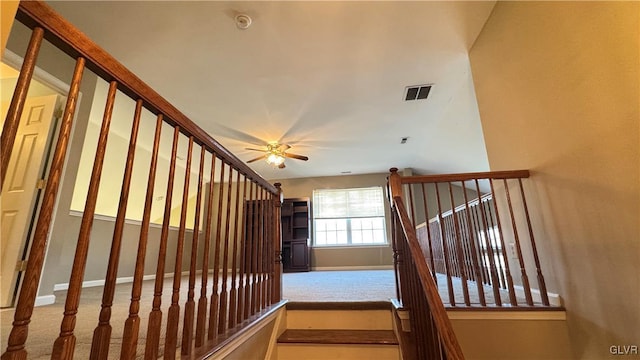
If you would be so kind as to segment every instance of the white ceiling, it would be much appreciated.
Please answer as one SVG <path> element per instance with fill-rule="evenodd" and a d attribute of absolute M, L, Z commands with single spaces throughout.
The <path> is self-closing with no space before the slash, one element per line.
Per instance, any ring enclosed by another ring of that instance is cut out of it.
<path fill-rule="evenodd" d="M 288 159 L 286 169 L 275 169 L 262 161 L 249 164 L 267 179 L 386 172 L 390 167 L 409 168 L 424 174 L 489 170 L 467 53 L 496 2 L 361 2 L 324 1 L 320 2 L 214 2 L 210 1 L 186 2 L 53 1 L 50 5 L 131 70 L 242 160 L 246 161 L 261 155 L 243 148 L 260 146 L 275 140 L 292 145 L 290 152 L 306 155 L 311 159 L 306 162 Z M 428 100 L 403 102 L 405 85 L 434 84 Z M 234 15 L 246 12 L 254 21 L 248 30 L 240 30 L 235 26 Z M 409 137 L 407 144 L 400 145 L 401 137 Z"/>

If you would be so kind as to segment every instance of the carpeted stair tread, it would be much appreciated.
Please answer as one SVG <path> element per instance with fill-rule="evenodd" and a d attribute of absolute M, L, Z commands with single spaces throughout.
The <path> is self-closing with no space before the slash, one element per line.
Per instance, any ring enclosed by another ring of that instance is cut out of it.
<path fill-rule="evenodd" d="M 343 330 L 321 329 L 288 329 L 278 338 L 278 343 L 287 343 L 326 344 L 350 344 L 373 345 L 398 345 L 398 341 L 393 330 Z"/>

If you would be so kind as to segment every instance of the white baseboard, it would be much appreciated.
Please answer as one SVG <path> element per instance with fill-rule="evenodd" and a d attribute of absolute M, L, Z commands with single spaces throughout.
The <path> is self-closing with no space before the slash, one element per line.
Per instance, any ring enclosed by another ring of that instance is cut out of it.
<path fill-rule="evenodd" d="M 458 311 L 447 309 L 447 314 L 450 320 L 536 320 L 559 321 L 566 321 L 566 311 L 520 311 L 512 309 L 508 311 L 487 311 L 483 310 L 473 311 Z"/>
<path fill-rule="evenodd" d="M 555 306 L 559 307 L 563 306 L 563 301 L 559 294 L 547 292 L 548 299 L 551 306 Z M 533 301 L 540 303 L 542 302 L 541 297 L 541 292 L 537 289 L 531 289 L 531 293 Z M 518 285 L 514 285 L 515 292 L 517 297 L 525 298 L 525 292 L 523 287 Z"/>
<path fill-rule="evenodd" d="M 96 280 L 84 281 L 81 288 L 87 288 L 91 287 L 104 286 L 106 280 L 102 279 L 103 280 Z M 116 284 L 132 283 L 134 278 L 132 276 L 128 277 L 120 277 L 116 279 Z M 68 290 L 69 286 L 69 283 L 54 284 L 54 291 L 61 291 Z M 143 280 L 152 280 L 156 278 L 155 274 L 143 275 Z M 174 273 L 165 273 L 163 278 L 173 277 Z M 182 276 L 189 275 L 189 271 L 183 271 Z M 195 274 L 201 274 L 203 270 L 197 270 Z M 209 270 L 209 274 L 213 272 L 213 270 Z"/>
<path fill-rule="evenodd" d="M 53 304 L 55 303 L 56 297 L 55 295 L 47 295 L 43 296 L 40 296 L 36 298 L 35 305 L 36 307 L 41 306 Z"/>
<path fill-rule="evenodd" d="M 393 265 L 379 265 L 377 266 L 346 266 L 324 267 L 312 267 L 311 270 L 316 271 L 337 271 L 360 270 L 392 270 L 394 269 Z"/>

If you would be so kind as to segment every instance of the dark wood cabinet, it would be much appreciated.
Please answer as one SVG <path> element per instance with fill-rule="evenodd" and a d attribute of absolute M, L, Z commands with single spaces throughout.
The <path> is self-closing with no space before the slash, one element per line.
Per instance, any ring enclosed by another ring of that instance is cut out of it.
<path fill-rule="evenodd" d="M 284 200 L 281 210 L 281 216 L 283 247 L 282 251 L 283 257 L 283 272 L 301 272 L 310 270 L 309 253 L 310 225 L 309 219 L 310 209 L 310 203 L 308 198 L 289 198 Z"/>

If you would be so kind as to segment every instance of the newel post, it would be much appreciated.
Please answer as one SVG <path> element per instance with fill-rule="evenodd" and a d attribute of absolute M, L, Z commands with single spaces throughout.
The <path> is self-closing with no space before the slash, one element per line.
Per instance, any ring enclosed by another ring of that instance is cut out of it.
<path fill-rule="evenodd" d="M 389 176 L 389 184 L 391 201 L 393 201 L 393 198 L 396 197 L 400 196 L 402 199 L 403 193 L 402 186 L 401 177 L 398 173 L 398 169 L 394 167 L 389 170 L 391 173 Z"/>
<path fill-rule="evenodd" d="M 277 190 L 277 194 L 273 197 L 275 210 L 274 243 L 274 253 L 275 257 L 274 272 L 274 279 L 271 303 L 278 303 L 282 298 L 282 239 L 281 216 L 281 208 L 284 196 L 281 187 L 281 183 L 275 183 L 274 185 Z"/>
<path fill-rule="evenodd" d="M 402 288 L 401 269 L 403 260 L 401 248 L 399 242 L 400 240 L 398 236 L 398 228 L 395 205 L 394 201 L 394 197 L 399 196 L 402 198 L 402 189 L 401 178 L 398 173 L 398 169 L 394 167 L 390 169 L 390 174 L 388 178 L 388 193 L 389 201 L 392 213 L 391 226 L 392 224 L 392 245 L 394 268 L 396 287 L 396 297 L 402 302 L 403 298 L 402 293 Z"/>

